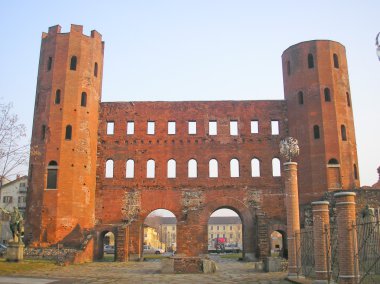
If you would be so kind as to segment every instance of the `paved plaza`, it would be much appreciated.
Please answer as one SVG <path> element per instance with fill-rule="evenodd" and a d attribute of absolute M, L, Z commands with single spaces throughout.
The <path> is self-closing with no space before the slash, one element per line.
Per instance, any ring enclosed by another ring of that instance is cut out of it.
<path fill-rule="evenodd" d="M 258 273 L 253 270 L 253 264 L 248 262 L 241 262 L 234 260 L 228 260 L 216 258 L 218 271 L 213 274 L 160 274 L 160 261 L 136 262 L 121 263 L 117 262 L 99 262 L 77 265 L 71 265 L 64 267 L 57 266 L 50 270 L 37 270 L 25 272 L 21 272 L 12 275 L 0 277 L 0 283 L 43 284 L 54 283 L 54 284 L 73 283 L 133 283 L 137 284 L 144 283 L 216 283 L 268 283 L 290 283 L 284 280 L 287 274 L 283 272 L 271 273 Z"/>

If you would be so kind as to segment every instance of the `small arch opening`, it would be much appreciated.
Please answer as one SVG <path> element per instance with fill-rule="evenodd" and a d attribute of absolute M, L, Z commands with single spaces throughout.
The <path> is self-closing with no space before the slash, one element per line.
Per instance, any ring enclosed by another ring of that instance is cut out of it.
<path fill-rule="evenodd" d="M 197 161 L 194 159 L 190 159 L 188 162 L 188 177 L 191 178 L 197 178 Z"/>
<path fill-rule="evenodd" d="M 215 159 L 211 159 L 209 162 L 209 177 L 212 178 L 217 178 L 218 176 L 218 161 Z"/>
<path fill-rule="evenodd" d="M 330 90 L 329 88 L 325 88 L 324 91 L 324 97 L 326 102 L 330 102 L 331 101 L 331 97 Z"/>
<path fill-rule="evenodd" d="M 76 56 L 72 56 L 71 58 L 70 65 L 70 70 L 74 70 L 74 72 L 77 68 L 77 58 Z"/>
<path fill-rule="evenodd" d="M 313 128 L 314 139 L 319 139 L 320 137 L 320 132 L 319 127 L 318 125 L 314 125 Z"/>
<path fill-rule="evenodd" d="M 71 125 L 67 125 L 66 127 L 65 136 L 65 140 L 71 140 L 72 138 L 72 127 Z"/>
<path fill-rule="evenodd" d="M 98 75 L 98 64 L 96 61 L 94 64 L 94 76 L 97 77 Z"/>
<path fill-rule="evenodd" d="M 59 89 L 56 90 L 55 99 L 55 104 L 60 104 L 61 98 L 61 90 Z"/>
<path fill-rule="evenodd" d="M 167 163 L 167 178 L 176 178 L 176 161 L 174 159 L 170 159 Z"/>
<path fill-rule="evenodd" d="M 50 71 L 52 67 L 52 57 L 49 57 L 48 60 L 47 67 L 47 71 Z"/>
<path fill-rule="evenodd" d="M 109 231 L 103 231 L 101 235 L 101 246 L 102 250 L 100 253 L 100 260 L 106 262 L 111 262 L 115 261 L 116 252 L 116 242 L 114 233 Z"/>
<path fill-rule="evenodd" d="M 105 177 L 108 178 L 113 178 L 114 172 L 114 161 L 111 159 L 110 159 L 106 161 L 106 168 Z"/>
<path fill-rule="evenodd" d="M 298 92 L 298 103 L 301 105 L 305 104 L 304 103 L 304 96 L 302 91 Z"/>
<path fill-rule="evenodd" d="M 289 59 L 286 63 L 287 69 L 287 75 L 290 76 L 291 72 L 290 60 L 289 62 Z"/>
<path fill-rule="evenodd" d="M 86 92 L 82 92 L 81 97 L 81 105 L 82 107 L 86 107 L 87 103 L 87 96 Z"/>
<path fill-rule="evenodd" d="M 310 52 L 308 55 L 308 67 L 309 69 L 314 68 L 314 61 L 313 56 Z"/>
<path fill-rule="evenodd" d="M 134 160 L 130 159 L 128 161 L 127 159 L 126 166 L 126 178 L 134 178 Z"/>
<path fill-rule="evenodd" d="M 58 165 L 56 161 L 50 161 L 47 168 L 47 175 L 46 188 L 49 189 L 57 189 L 58 168 Z"/>
<path fill-rule="evenodd" d="M 235 159 L 231 159 L 230 164 L 230 177 L 239 177 L 239 163 L 238 159 L 234 158 Z"/>
<path fill-rule="evenodd" d="M 276 230 L 271 233 L 270 238 L 270 246 L 271 250 L 270 252 L 272 257 L 281 257 L 287 259 L 288 257 L 288 253 L 286 241 L 286 233 L 282 231 Z"/>
<path fill-rule="evenodd" d="M 328 162 L 329 165 L 339 165 L 339 163 L 337 159 L 333 158 L 331 158 Z"/>
<path fill-rule="evenodd" d="M 334 53 L 333 56 L 334 68 L 338 68 L 337 69 L 339 68 L 339 62 L 338 55 Z"/>
<path fill-rule="evenodd" d="M 260 163 L 259 159 L 255 158 L 254 157 L 251 161 L 251 176 L 254 177 L 260 177 Z"/>
<path fill-rule="evenodd" d="M 346 93 L 347 106 L 350 107 L 351 107 L 351 102 L 350 95 L 347 91 Z"/>
<path fill-rule="evenodd" d="M 277 158 L 273 158 L 272 161 L 272 173 L 273 177 L 280 177 L 281 175 L 281 169 L 280 160 Z"/>
<path fill-rule="evenodd" d="M 151 159 L 147 161 L 147 173 L 146 177 L 149 178 L 155 178 L 155 161 L 152 159 Z"/>
<path fill-rule="evenodd" d="M 354 179 L 357 180 L 358 180 L 358 172 L 356 164 L 353 165 L 354 175 Z"/>
<path fill-rule="evenodd" d="M 347 136 L 346 129 L 345 125 L 341 125 L 341 133 L 342 141 L 347 141 Z"/>

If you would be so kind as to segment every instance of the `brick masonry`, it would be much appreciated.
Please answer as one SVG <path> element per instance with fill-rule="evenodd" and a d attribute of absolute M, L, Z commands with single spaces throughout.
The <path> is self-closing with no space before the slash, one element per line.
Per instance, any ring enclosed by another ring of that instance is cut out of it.
<path fill-rule="evenodd" d="M 189 256 L 196 256 L 207 253 L 207 223 L 211 213 L 220 208 L 229 208 L 237 212 L 242 220 L 244 254 L 248 259 L 263 258 L 269 254 L 269 238 L 273 228 L 286 232 L 286 215 L 284 194 L 285 182 L 283 178 L 272 176 L 272 159 L 279 158 L 279 141 L 289 135 L 299 139 L 301 152 L 298 159 L 300 203 L 304 204 L 322 197 L 325 193 L 339 188 L 345 190 L 359 187 L 359 174 L 357 165 L 356 146 L 346 60 L 344 46 L 332 41 L 308 41 L 289 47 L 282 55 L 284 75 L 285 100 L 269 101 L 155 102 L 101 102 L 101 91 L 104 45 L 101 35 L 93 30 L 90 36 L 82 35 L 82 26 L 72 25 L 69 33 L 62 33 L 59 26 L 51 27 L 42 37 L 32 138 L 29 179 L 30 189 L 27 202 L 26 240 L 30 246 L 47 247 L 60 243 L 78 248 L 90 233 L 94 238 L 94 258 L 102 257 L 103 237 L 109 231 L 116 234 L 117 260 L 138 259 L 142 253 L 142 225 L 147 215 L 156 209 L 168 209 L 177 217 L 177 252 Z M 57 189 L 47 189 L 47 171 L 51 160 L 57 163 Z M 197 160 L 197 178 L 188 178 L 187 162 L 191 159 Z M 218 178 L 210 178 L 208 174 L 210 159 L 218 160 Z M 167 162 L 171 159 L 176 160 L 176 178 L 167 178 Z M 254 157 L 260 161 L 260 177 L 251 177 L 251 161 Z M 155 160 L 155 178 L 145 178 L 148 159 Z M 230 159 L 239 160 L 239 177 L 230 177 Z M 126 178 L 126 162 L 129 158 L 134 160 L 134 178 Z M 113 178 L 105 178 L 105 167 L 107 160 L 113 160 Z M 217 121 L 217 136 L 209 135 L 209 121 Z M 230 121 L 238 121 L 238 135 L 230 135 Z M 279 121 L 279 135 L 271 135 L 271 121 Z M 196 121 L 197 129 L 196 134 L 188 134 L 188 121 Z M 155 121 L 155 135 L 147 134 L 147 121 Z M 176 134 L 168 134 L 168 121 L 176 121 Z M 127 135 L 127 121 L 134 121 L 135 130 L 133 135 Z M 251 133 L 251 121 L 258 121 L 259 133 Z M 107 122 L 114 122 L 114 134 L 107 135 Z M 77 70 L 70 70 L 72 56 L 77 56 Z M 72 139 L 65 138 L 67 124 L 72 126 Z M 87 92 L 87 105 L 81 107 L 81 95 Z M 308 53 L 313 55 L 313 68 L 308 68 Z M 324 88 L 330 89 L 330 101 L 325 100 Z M 314 125 L 319 125 L 319 138 L 314 138 Z M 346 140 L 342 140 L 341 125 L 346 127 Z M 339 68 L 334 67 L 334 53 L 339 58 Z M 61 101 L 56 103 L 57 89 L 61 91 Z M 302 104 L 297 100 L 300 90 L 304 95 Z M 328 165 L 333 158 L 339 164 Z M 95 77 L 95 62 L 98 69 Z M 52 64 L 48 71 L 50 57 Z"/>

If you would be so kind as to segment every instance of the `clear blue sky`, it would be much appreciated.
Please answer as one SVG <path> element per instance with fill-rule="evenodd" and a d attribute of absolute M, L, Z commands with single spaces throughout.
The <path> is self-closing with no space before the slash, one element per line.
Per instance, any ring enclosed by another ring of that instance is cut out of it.
<path fill-rule="evenodd" d="M 281 54 L 289 46 L 302 41 L 317 39 L 331 39 L 346 45 L 348 62 L 362 185 L 371 185 L 377 181 L 376 169 L 380 164 L 380 133 L 379 129 L 380 115 L 380 63 L 375 54 L 375 36 L 380 30 L 379 14 L 380 10 L 380 1 L 238 1 L 209 0 L 175 1 L 154 0 L 148 1 L 77 1 L 68 0 L 64 1 L 1 1 L 0 6 L 0 97 L 5 101 L 13 101 L 17 113 L 31 132 L 41 34 L 51 26 L 60 24 L 64 33 L 68 31 L 71 23 L 83 25 L 86 35 L 94 28 L 101 33 L 106 43 L 103 88 L 103 101 L 170 100 L 240 100 L 283 99 Z"/>

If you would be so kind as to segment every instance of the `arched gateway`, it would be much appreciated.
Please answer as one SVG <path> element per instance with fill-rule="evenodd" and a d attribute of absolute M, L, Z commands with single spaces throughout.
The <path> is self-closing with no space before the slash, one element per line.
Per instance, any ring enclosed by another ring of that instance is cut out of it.
<path fill-rule="evenodd" d="M 82 250 L 82 261 L 100 257 L 104 251 L 103 232 L 114 232 L 116 260 L 123 261 L 141 258 L 144 247 L 143 224 L 148 214 L 157 209 L 169 209 L 177 219 L 177 232 L 176 249 L 178 254 L 193 256 L 207 253 L 207 224 L 210 214 L 219 208 L 231 208 L 240 215 L 243 224 L 244 254 L 247 259 L 261 259 L 270 254 L 270 234 L 276 226 L 285 229 L 284 183 L 278 145 L 285 136 L 292 136 L 298 139 L 302 150 L 299 157 L 299 188 L 301 205 L 322 196 L 331 186 L 331 166 L 328 161 L 333 158 L 339 161 L 340 182 L 334 182 L 334 189 L 358 188 L 359 184 L 355 140 L 351 104 L 347 104 L 345 93 L 350 92 L 344 46 L 336 42 L 322 40 L 305 42 L 290 47 L 283 54 L 285 100 L 237 101 L 140 102 L 101 102 L 104 44 L 99 33 L 93 30 L 90 36 L 84 35 L 82 26 L 72 25 L 69 33 L 61 33 L 61 26 L 51 27 L 42 37 L 31 148 L 25 241 L 32 247 L 55 247 L 60 244 Z M 323 91 L 327 86 L 331 91 L 331 101 L 325 102 Z M 333 67 L 332 53 L 339 56 L 339 68 Z M 312 135 L 314 125 L 318 125 L 320 139 Z M 312 53 L 314 68 L 308 68 L 308 56 Z M 297 93 L 304 92 L 304 99 L 300 105 Z M 346 121 L 342 137 L 341 121 Z M 55 98 L 59 90 L 60 99 Z M 51 161 L 56 163 L 52 170 Z M 82 94 L 86 94 L 84 104 Z"/>

